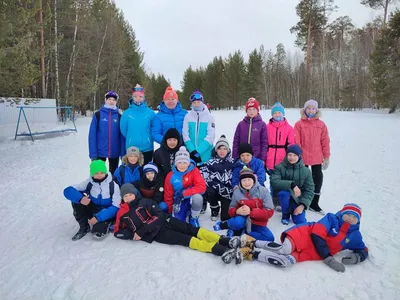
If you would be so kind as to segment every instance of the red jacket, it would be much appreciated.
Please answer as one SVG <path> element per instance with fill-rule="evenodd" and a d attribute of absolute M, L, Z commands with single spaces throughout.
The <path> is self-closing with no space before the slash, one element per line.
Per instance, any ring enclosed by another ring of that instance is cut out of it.
<path fill-rule="evenodd" d="M 169 213 L 171 213 L 175 197 L 182 191 L 184 197 L 188 198 L 196 194 L 204 194 L 206 190 L 206 185 L 205 181 L 201 175 L 200 171 L 192 164 L 191 164 L 186 172 L 179 172 L 174 165 L 172 171 L 168 173 L 164 183 L 164 200 L 168 206 Z"/>

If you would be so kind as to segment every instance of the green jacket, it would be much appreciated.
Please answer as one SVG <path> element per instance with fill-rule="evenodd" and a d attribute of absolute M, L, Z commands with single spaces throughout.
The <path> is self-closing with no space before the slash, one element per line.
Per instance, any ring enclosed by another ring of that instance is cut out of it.
<path fill-rule="evenodd" d="M 274 191 L 286 190 L 290 191 L 292 198 L 299 204 L 304 204 L 308 208 L 314 196 L 314 184 L 311 172 L 304 164 L 302 160 L 300 160 L 295 164 L 293 165 L 289 163 L 286 157 L 279 165 L 275 166 L 273 173 L 271 177 L 271 186 Z M 299 187 L 301 191 L 301 196 L 297 198 L 294 193 L 291 187 L 292 183 Z"/>

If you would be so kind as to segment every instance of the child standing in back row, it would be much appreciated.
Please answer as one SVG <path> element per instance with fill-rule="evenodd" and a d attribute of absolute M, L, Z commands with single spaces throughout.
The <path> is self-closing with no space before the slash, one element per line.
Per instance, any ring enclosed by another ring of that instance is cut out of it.
<path fill-rule="evenodd" d="M 310 206 L 310 210 L 324 214 L 323 210 L 319 207 L 319 202 L 323 180 L 323 175 L 322 170 L 326 170 L 329 166 L 330 150 L 330 140 L 327 127 L 324 122 L 320 120 L 321 112 L 318 108 L 318 102 L 311 99 L 306 102 L 303 109 L 301 109 L 301 119 L 297 121 L 294 127 L 295 143 L 301 147 L 303 152 L 303 161 L 306 166 L 311 166 L 313 180 L 315 185 L 313 201 Z"/>

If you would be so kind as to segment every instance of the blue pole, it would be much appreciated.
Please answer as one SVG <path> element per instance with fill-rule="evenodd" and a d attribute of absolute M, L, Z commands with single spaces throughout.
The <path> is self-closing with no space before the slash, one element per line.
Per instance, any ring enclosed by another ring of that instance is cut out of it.
<path fill-rule="evenodd" d="M 34 141 L 33 137 L 28 121 L 23 107 L 21 108 L 26 122 L 28 128 L 32 141 Z"/>
<path fill-rule="evenodd" d="M 21 112 L 22 108 L 20 108 L 18 119 L 17 124 L 15 135 L 15 136 L 14 140 L 16 140 L 17 135 L 19 127 L 20 120 L 21 114 Z"/>

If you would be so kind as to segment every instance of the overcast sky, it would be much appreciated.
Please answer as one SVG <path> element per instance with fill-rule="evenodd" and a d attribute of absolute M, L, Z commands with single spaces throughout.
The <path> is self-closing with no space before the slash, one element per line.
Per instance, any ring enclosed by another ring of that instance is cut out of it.
<path fill-rule="evenodd" d="M 145 54 L 144 59 L 147 71 L 164 74 L 171 81 L 173 88 L 180 89 L 183 72 L 190 64 L 194 67 L 205 66 L 216 56 L 222 55 L 224 57 L 238 49 L 247 57 L 248 53 L 263 44 L 267 49 L 274 49 L 278 43 L 283 43 L 286 49 L 293 52 L 297 49 L 294 46 L 295 35 L 290 33 L 289 29 L 299 21 L 294 8 L 300 0 L 202 0 L 198 1 L 186 0 L 143 0 L 139 1 L 125 0 L 115 0 L 116 4 L 122 11 L 134 29 L 141 49 Z M 336 5 L 340 8 L 329 18 L 334 19 L 339 16 L 348 15 L 353 20 L 353 24 L 360 27 L 380 13 L 360 5 L 358 0 L 335 0 Z"/>

